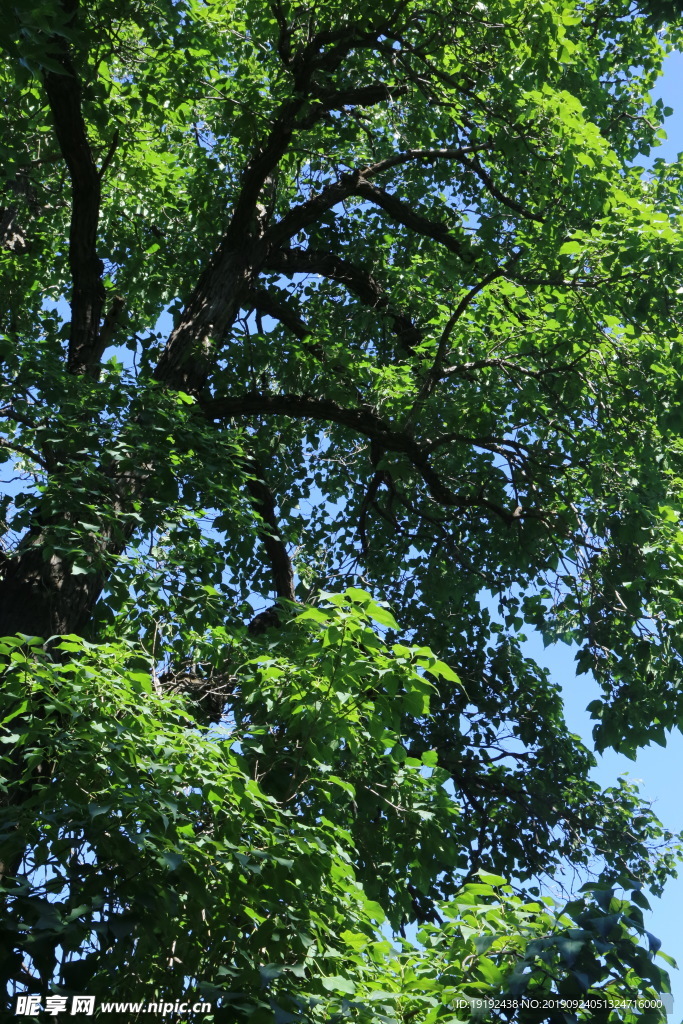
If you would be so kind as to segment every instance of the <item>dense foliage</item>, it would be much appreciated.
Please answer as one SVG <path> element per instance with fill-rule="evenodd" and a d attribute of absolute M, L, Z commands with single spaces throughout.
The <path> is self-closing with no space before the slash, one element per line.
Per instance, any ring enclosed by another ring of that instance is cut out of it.
<path fill-rule="evenodd" d="M 6 477 L 0 586 L 5 684 L 2 699 L 3 974 L 9 992 L 178 997 L 189 989 L 222 998 L 224 1021 L 428 1021 L 470 1019 L 472 998 L 529 992 L 631 998 L 664 990 L 667 981 L 643 946 L 643 887 L 658 892 L 675 867 L 676 843 L 628 781 L 604 793 L 590 777 L 594 756 L 566 727 L 558 684 L 524 652 L 524 630 L 576 645 L 578 670 L 596 678 L 595 743 L 630 754 L 682 724 L 681 515 L 680 167 L 655 159 L 665 111 L 648 93 L 679 30 L 668 5 L 599 0 L 256 2 L 252 0 L 21 0 L 0 11 L 3 99 L 0 145 L 0 358 Z M 592 887 L 561 911 L 527 895 L 544 876 L 571 887 L 571 870 Z M 578 1019 L 632 1020 L 636 1011 L 616 1004 Z M 501 878 L 528 886 L 515 896 Z"/>
<path fill-rule="evenodd" d="M 57 980 L 56 993 L 89 992 L 105 1003 L 114 994 L 145 1002 L 204 999 L 220 1003 L 223 1012 L 191 1019 L 270 1021 L 438 1021 L 488 1016 L 486 1000 L 557 999 L 549 1019 L 561 1021 L 581 1002 L 580 1020 L 662 1020 L 659 996 L 667 980 L 639 940 L 656 952 L 659 943 L 645 930 L 641 908 L 648 905 L 638 882 L 628 901 L 603 880 L 566 908 L 515 896 L 500 877 L 481 871 L 469 885 L 449 881 L 449 900 L 437 903 L 416 944 L 403 939 L 397 948 L 380 927 L 422 916 L 403 904 L 414 882 L 424 893 L 436 873 L 457 860 L 459 809 L 444 787 L 449 773 L 437 767 L 435 750 L 410 758 L 401 743 L 401 718 L 426 710 L 433 679 L 451 678 L 451 671 L 423 648 L 387 647 L 372 628 L 371 617 L 386 618 L 387 613 L 356 590 L 299 615 L 287 644 L 246 663 L 240 681 L 245 712 L 227 735 L 199 734 L 182 700 L 153 692 L 149 667 L 131 645 L 91 645 L 75 637 L 59 640 L 60 661 L 18 638 L 1 649 L 11 662 L 6 677 L 7 738 L 22 768 L 15 785 L 29 790 L 5 846 L 29 846 L 20 878 L 7 880 L 4 940 L 16 950 L 1 966 L 5 979 L 27 979 L 21 963 L 28 955 L 35 977 Z M 521 1021 L 538 1021 L 539 1013 L 530 1007 L 516 1014 Z M 368 690 L 369 679 L 380 683 L 381 691 Z M 509 1019 L 504 1005 L 493 1017 Z"/>

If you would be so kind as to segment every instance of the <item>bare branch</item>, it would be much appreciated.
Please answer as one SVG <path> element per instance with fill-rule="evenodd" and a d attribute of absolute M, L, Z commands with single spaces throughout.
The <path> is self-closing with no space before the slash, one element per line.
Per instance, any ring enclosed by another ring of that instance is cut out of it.
<path fill-rule="evenodd" d="M 113 158 L 119 143 L 119 134 L 118 129 L 115 129 L 112 141 L 98 173 L 101 180 L 103 178 Z"/>
<path fill-rule="evenodd" d="M 300 127 L 307 128 L 320 118 L 320 111 L 340 110 L 346 107 L 368 107 L 376 104 L 405 94 L 409 90 L 407 85 L 390 86 L 383 83 L 375 83 L 346 90 L 341 90 L 331 93 L 321 93 L 316 96 L 316 103 L 309 117 L 302 120 Z"/>
<path fill-rule="evenodd" d="M 363 498 L 359 509 L 357 534 L 360 542 L 362 553 L 366 558 L 369 553 L 369 547 L 367 537 L 367 521 L 369 508 L 374 508 L 382 518 L 386 518 L 385 514 L 377 504 L 376 497 L 379 488 L 385 479 L 385 473 L 382 471 L 375 471 L 367 486 L 366 492 Z"/>
<path fill-rule="evenodd" d="M 447 353 L 451 335 L 454 328 L 476 296 L 491 282 L 506 275 L 515 260 L 511 260 L 506 265 L 491 272 L 471 288 L 462 298 L 446 325 L 442 333 L 434 361 L 423 387 L 416 401 L 416 406 L 431 394 L 442 375 L 442 365 Z"/>
<path fill-rule="evenodd" d="M 545 369 L 534 369 L 520 365 L 515 360 L 498 357 L 494 357 L 462 363 L 444 367 L 440 375 L 443 378 L 456 374 L 466 375 L 476 370 L 490 368 L 497 368 L 516 372 L 522 375 L 539 379 L 550 374 L 564 372 L 575 369 L 583 357 L 583 354 L 571 362 L 556 364 Z"/>
<path fill-rule="evenodd" d="M 274 252 L 277 246 L 288 242 L 297 233 L 311 224 L 316 222 L 324 213 L 353 194 L 353 190 L 350 175 L 344 175 L 339 181 L 327 186 L 318 194 L 294 207 L 266 232 L 265 240 L 270 252 Z"/>
<path fill-rule="evenodd" d="M 105 316 L 99 336 L 98 343 L 94 351 L 94 355 L 99 363 L 106 349 L 112 344 L 121 325 L 126 305 L 125 301 L 120 295 L 114 295 L 108 310 Z"/>
<path fill-rule="evenodd" d="M 367 200 L 380 207 L 393 219 L 418 234 L 436 241 L 468 263 L 473 261 L 474 255 L 468 251 L 467 244 L 455 237 L 446 224 L 434 221 L 415 210 L 408 203 L 370 183 L 365 177 L 365 170 L 361 169 L 349 174 L 342 175 L 339 181 L 327 186 L 317 195 L 295 207 L 267 231 L 265 239 L 271 250 L 276 246 L 288 241 L 294 235 L 318 220 L 325 212 L 344 200 L 354 195 Z"/>
<path fill-rule="evenodd" d="M 434 240 L 459 257 L 465 262 L 472 262 L 474 256 L 467 249 L 465 245 L 453 235 L 447 225 L 430 219 L 417 211 L 406 202 L 367 181 L 361 174 L 354 190 L 354 194 L 366 199 L 383 209 L 391 218 L 416 233 Z"/>

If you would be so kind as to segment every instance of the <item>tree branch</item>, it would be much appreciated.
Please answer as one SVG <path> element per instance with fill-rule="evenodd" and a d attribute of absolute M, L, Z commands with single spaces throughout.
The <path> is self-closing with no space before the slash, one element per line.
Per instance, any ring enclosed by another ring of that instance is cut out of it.
<path fill-rule="evenodd" d="M 112 141 L 98 173 L 101 180 L 103 178 L 114 156 L 119 143 L 119 134 L 118 129 L 115 129 Z"/>
<path fill-rule="evenodd" d="M 450 149 L 414 149 L 395 154 L 363 169 L 363 176 L 368 179 L 396 166 L 411 162 L 428 163 L 440 160 L 449 160 L 462 161 L 470 154 L 492 149 L 492 143 L 486 143 L 473 146 Z"/>
<path fill-rule="evenodd" d="M 16 223 L 17 211 L 16 207 L 0 207 L 0 246 L 16 253 L 23 253 L 26 249 L 26 236 L 25 232 L 20 225 Z"/>
<path fill-rule="evenodd" d="M 317 69 L 334 70 L 355 46 L 376 44 L 378 30 L 360 35 L 349 28 L 338 33 L 320 32 L 291 63 L 296 83 L 295 95 L 284 102 L 275 113 L 272 126 L 265 139 L 254 151 L 246 166 L 228 226 L 216 250 L 202 273 L 178 323 L 171 334 L 155 371 L 155 378 L 173 386 L 197 392 L 204 386 L 209 372 L 211 342 L 226 333 L 240 310 L 239 297 L 249 290 L 263 263 L 270 241 L 264 238 L 264 225 L 258 218 L 258 200 L 266 183 L 274 174 L 296 131 L 310 128 L 330 110 L 345 104 L 369 104 L 378 102 L 396 91 L 379 84 L 325 94 L 312 84 L 312 76 Z M 330 53 L 320 55 L 324 46 L 336 42 L 340 44 Z M 311 110 L 305 110 L 312 100 Z"/>
<path fill-rule="evenodd" d="M 103 265 L 97 254 L 97 235 L 101 198 L 100 176 L 89 143 L 82 108 L 81 85 L 68 53 L 64 40 L 59 38 L 60 55 L 57 59 L 64 69 L 64 75 L 49 71 L 44 75 L 44 85 L 55 128 L 55 132 L 71 181 L 72 201 L 69 243 L 69 262 L 72 278 L 71 319 L 68 355 L 68 368 L 73 373 L 92 372 L 96 366 L 99 329 L 105 295 L 102 279 Z"/>
<path fill-rule="evenodd" d="M 296 94 L 281 105 L 274 115 L 272 127 L 263 144 L 255 151 L 246 167 L 238 200 L 235 205 L 228 231 L 234 233 L 244 229 L 250 221 L 254 206 L 268 177 L 272 174 L 286 151 L 295 132 L 311 128 L 329 111 L 347 106 L 370 106 L 397 94 L 407 92 L 407 86 L 390 87 L 381 82 L 349 89 L 326 92 L 316 87 L 312 80 L 314 72 L 323 66 L 328 73 L 338 67 L 353 48 L 358 45 L 373 46 L 377 40 L 377 31 L 370 31 L 361 35 L 346 28 L 342 33 L 318 33 L 299 56 L 301 60 L 294 59 L 296 87 Z M 333 35 L 339 38 L 339 44 L 331 53 L 321 54 L 322 48 Z M 297 116 L 310 104 L 310 109 L 301 117 Z"/>
<path fill-rule="evenodd" d="M 427 450 L 406 432 L 394 430 L 369 409 L 348 409 L 331 400 L 293 394 L 266 394 L 253 391 L 239 396 L 214 398 L 200 401 L 200 408 L 208 419 L 217 420 L 256 415 L 279 415 L 328 423 L 338 423 L 378 443 L 384 450 L 405 454 L 422 478 L 432 499 L 442 505 L 455 508 L 483 508 L 510 523 L 521 516 L 519 511 L 511 512 L 482 497 L 457 494 L 446 485 L 431 464 Z"/>
<path fill-rule="evenodd" d="M 311 124 L 318 120 L 320 116 L 316 111 L 321 110 L 326 112 L 342 109 L 346 107 L 368 107 L 404 94 L 409 90 L 407 85 L 390 86 L 383 83 L 374 83 L 369 85 L 328 93 L 321 92 L 316 95 L 316 103 L 310 117 L 314 119 Z M 305 128 L 309 127 L 308 119 L 304 119 L 299 127 Z"/>
<path fill-rule="evenodd" d="M 394 195 L 374 185 L 366 179 L 366 168 L 341 176 L 339 181 L 327 186 L 317 195 L 295 207 L 267 231 L 265 240 L 272 252 L 276 246 L 289 241 L 294 235 L 319 219 L 325 212 L 344 200 L 354 195 L 367 200 L 380 207 L 393 219 L 421 236 L 431 238 L 458 256 L 465 262 L 472 262 L 474 257 L 465 244 L 452 235 L 447 225 L 431 220 Z"/>
<path fill-rule="evenodd" d="M 378 311 L 385 313 L 392 322 L 393 329 L 401 345 L 409 352 L 421 341 L 422 333 L 408 316 L 402 312 L 391 309 L 389 299 L 383 287 L 369 271 L 355 265 L 328 251 L 295 248 L 278 251 L 268 258 L 265 268 L 289 275 L 297 273 L 313 273 L 342 283 L 366 305 Z"/>
<path fill-rule="evenodd" d="M 378 515 L 390 524 L 392 531 L 396 530 L 396 522 L 391 520 L 378 503 L 376 499 L 379 488 L 383 483 L 387 483 L 387 474 L 383 471 L 376 470 L 368 484 L 359 509 L 357 535 L 359 539 L 362 553 L 366 558 L 369 553 L 369 546 L 367 536 L 367 521 L 369 508 L 374 508 Z"/>
<path fill-rule="evenodd" d="M 420 235 L 433 239 L 466 262 L 473 262 L 473 254 L 467 251 L 463 243 L 452 235 L 447 225 L 431 220 L 397 197 L 372 184 L 361 175 L 352 193 L 373 203 L 381 208 L 394 220 Z"/>
<path fill-rule="evenodd" d="M 259 312 L 279 321 L 298 338 L 301 340 L 311 335 L 310 329 L 294 309 L 272 290 L 265 288 L 254 288 L 247 293 L 246 301 L 254 306 Z"/>
<path fill-rule="evenodd" d="M 259 535 L 264 547 L 272 570 L 274 589 L 278 598 L 283 598 L 291 601 L 295 601 L 293 568 L 284 542 L 281 537 L 279 524 L 276 515 L 276 503 L 273 495 L 264 478 L 263 468 L 256 459 L 252 457 L 247 468 L 249 472 L 246 483 L 252 506 L 264 525 L 259 530 Z"/>
<path fill-rule="evenodd" d="M 464 155 L 459 158 L 460 162 L 480 179 L 489 193 L 503 205 L 527 219 L 540 223 L 544 223 L 544 218 L 530 211 L 515 200 L 507 196 L 500 190 L 486 170 L 482 166 L 477 158 L 469 159 Z"/>
<path fill-rule="evenodd" d="M 4 439 L 0 439 L 0 447 L 23 455 L 39 465 L 45 470 L 49 469 L 47 462 L 41 456 L 31 449 L 23 445 L 8 441 Z"/>
<path fill-rule="evenodd" d="M 514 257 L 502 267 L 497 268 L 479 281 L 463 296 L 452 315 L 449 319 L 442 333 L 433 364 L 415 403 L 416 408 L 430 395 L 443 375 L 442 370 L 444 360 L 447 354 L 451 335 L 454 328 L 476 296 L 490 283 L 497 279 L 506 275 L 519 257 Z"/>

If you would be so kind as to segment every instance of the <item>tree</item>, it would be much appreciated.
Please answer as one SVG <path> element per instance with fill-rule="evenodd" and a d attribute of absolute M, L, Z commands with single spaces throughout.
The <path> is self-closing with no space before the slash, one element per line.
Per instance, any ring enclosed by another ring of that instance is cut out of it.
<path fill-rule="evenodd" d="M 2 147 L 2 452 L 20 479 L 5 495 L 0 621 L 6 663 L 3 854 L 9 991 L 117 993 L 222 992 L 225 1020 L 446 1020 L 453 992 L 637 993 L 667 983 L 634 938 L 644 933 L 641 910 L 614 894 L 618 885 L 659 890 L 676 863 L 673 839 L 627 781 L 605 793 L 589 778 L 594 756 L 566 729 L 558 686 L 524 654 L 522 628 L 578 645 L 577 666 L 597 678 L 595 743 L 630 753 L 681 723 L 680 534 L 679 167 L 658 161 L 646 172 L 634 162 L 658 143 L 665 109 L 647 96 L 678 26 L 661 27 L 667 12 L 604 0 L 581 3 L 321 2 L 179 1 L 20 2 L 0 14 L 5 102 Z M 526 883 L 570 868 L 595 878 L 596 903 L 570 903 L 565 918 L 511 896 L 498 875 Z M 407 948 L 393 961 L 376 927 L 384 918 L 396 933 L 417 921 L 431 954 Z M 479 920 L 483 942 L 470 948 L 466 920 Z"/>

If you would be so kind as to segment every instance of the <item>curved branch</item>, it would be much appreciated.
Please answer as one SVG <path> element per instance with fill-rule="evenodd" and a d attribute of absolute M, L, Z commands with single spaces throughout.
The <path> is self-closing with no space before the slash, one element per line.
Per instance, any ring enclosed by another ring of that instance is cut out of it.
<path fill-rule="evenodd" d="M 343 425 L 377 443 L 385 450 L 406 455 L 423 480 L 432 499 L 442 505 L 454 508 L 483 508 L 510 523 L 520 516 L 520 509 L 511 512 L 482 497 L 457 494 L 446 485 L 431 464 L 427 450 L 406 432 L 394 430 L 371 410 L 346 408 L 331 400 L 288 393 L 282 394 L 268 394 L 252 391 L 240 396 L 222 397 L 200 401 L 199 406 L 208 419 L 217 420 L 256 415 L 277 415 Z"/>
<path fill-rule="evenodd" d="M 442 333 L 433 363 L 406 418 L 406 422 L 410 422 L 418 415 L 426 400 L 432 393 L 441 379 L 447 375 L 447 371 L 441 370 L 448 351 L 448 347 L 452 331 L 471 303 L 482 290 L 490 283 L 497 279 L 506 275 L 519 257 L 515 256 L 502 267 L 497 268 L 468 290 L 458 304 L 454 312 L 448 321 Z"/>
<path fill-rule="evenodd" d="M 318 220 L 326 212 L 345 199 L 355 196 L 365 199 L 384 210 L 391 218 L 419 235 L 433 239 L 467 263 L 473 262 L 474 256 L 467 244 L 455 237 L 446 224 L 431 220 L 397 197 L 374 185 L 367 178 L 367 173 L 373 171 L 371 167 L 342 175 L 338 182 L 327 186 L 317 195 L 295 207 L 267 231 L 264 240 L 272 253 L 277 246 L 288 242 L 296 234 Z"/>
<path fill-rule="evenodd" d="M 268 258 L 265 269 L 287 274 L 312 273 L 339 282 L 359 298 L 362 303 L 385 314 L 392 322 L 393 329 L 401 345 L 410 353 L 421 340 L 422 333 L 409 316 L 400 311 L 391 309 L 390 301 L 383 288 L 372 273 L 345 260 L 330 251 L 295 248 L 278 251 Z"/>
<path fill-rule="evenodd" d="M 366 199 L 381 208 L 394 220 L 418 234 L 432 239 L 468 263 L 473 261 L 474 256 L 451 232 L 446 224 L 434 221 L 417 211 L 406 202 L 367 181 L 361 175 L 353 191 L 359 197 Z"/>
<path fill-rule="evenodd" d="M 453 329 L 464 314 L 471 303 L 484 288 L 498 278 L 505 277 L 519 257 L 515 256 L 503 266 L 495 269 L 470 288 L 467 293 L 463 296 L 442 332 L 434 362 L 431 368 L 415 404 L 417 406 L 427 397 L 431 394 L 439 380 L 444 375 L 442 371 L 443 363 L 448 351 L 448 346 Z"/>
<path fill-rule="evenodd" d="M 318 194 L 294 207 L 266 232 L 265 240 L 270 252 L 274 252 L 278 246 L 288 242 L 297 233 L 311 224 L 316 222 L 324 213 L 353 194 L 352 182 L 349 175 L 344 175 L 339 181 L 327 186 Z"/>
<path fill-rule="evenodd" d="M 4 448 L 10 451 L 14 451 L 23 455 L 39 465 L 45 470 L 49 469 L 48 462 L 37 453 L 26 446 L 5 440 L 0 438 L 0 448 Z"/>
<path fill-rule="evenodd" d="M 469 159 L 464 155 L 459 158 L 461 163 L 480 179 L 489 193 L 503 205 L 525 218 L 543 224 L 545 219 L 541 216 L 533 213 L 515 200 L 505 195 L 498 187 L 476 157 Z"/>
<path fill-rule="evenodd" d="M 245 300 L 259 312 L 279 321 L 301 341 L 310 336 L 311 330 L 294 309 L 277 294 L 266 288 L 254 288 L 247 293 Z"/>

